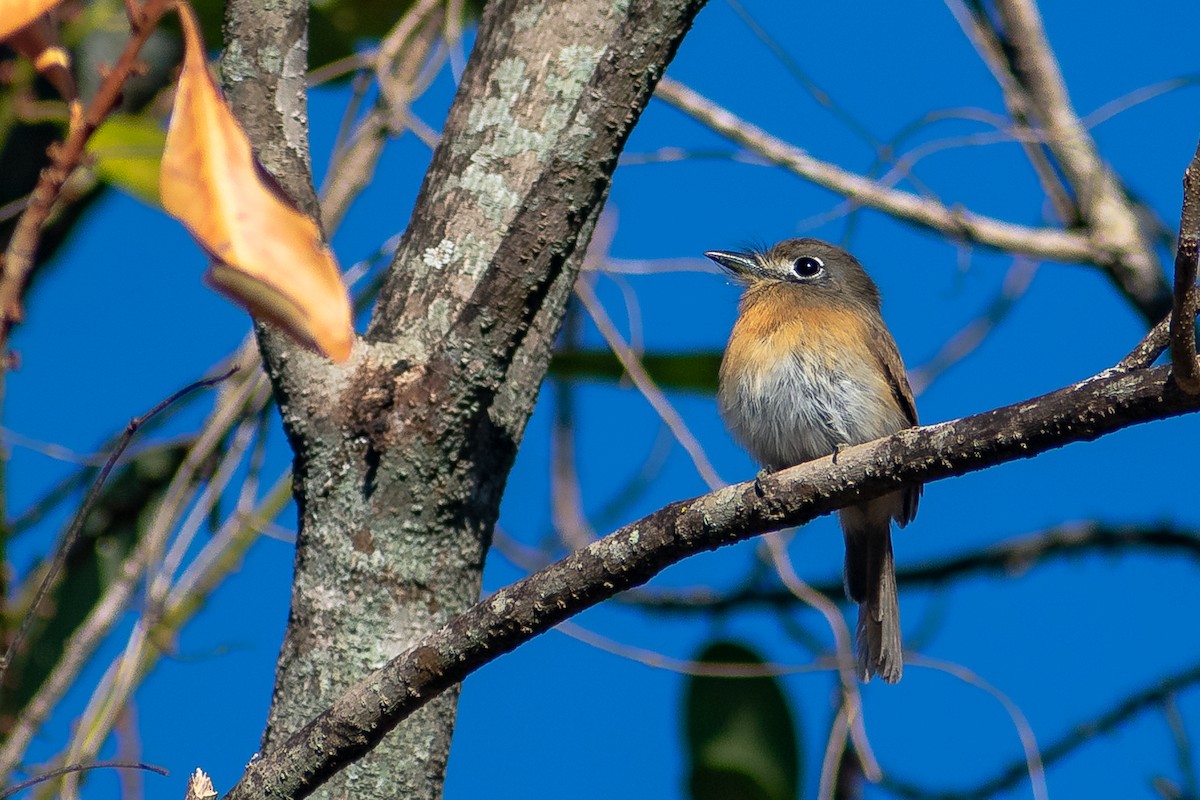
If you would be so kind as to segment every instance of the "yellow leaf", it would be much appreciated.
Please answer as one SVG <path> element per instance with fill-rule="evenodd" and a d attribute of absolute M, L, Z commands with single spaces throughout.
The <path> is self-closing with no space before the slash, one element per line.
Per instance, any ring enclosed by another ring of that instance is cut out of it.
<path fill-rule="evenodd" d="M 0 42 L 4 42 L 13 34 L 60 4 L 63 0 L 0 0 Z"/>
<path fill-rule="evenodd" d="M 353 338 L 349 299 L 336 263 L 315 221 L 300 211 L 260 174 L 247 138 L 223 100 L 208 71 L 198 25 L 190 6 L 178 4 L 184 36 L 185 54 L 164 152 L 160 177 L 161 200 L 167 212 L 181 221 L 215 261 L 207 277 L 214 287 L 258 317 L 272 321 L 297 340 L 340 362 L 349 356 Z"/>

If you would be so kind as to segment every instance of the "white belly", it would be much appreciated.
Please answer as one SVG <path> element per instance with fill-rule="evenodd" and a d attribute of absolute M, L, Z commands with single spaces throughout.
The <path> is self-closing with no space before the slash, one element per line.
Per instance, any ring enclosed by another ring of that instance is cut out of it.
<path fill-rule="evenodd" d="M 848 370 L 844 365 L 814 364 L 812 354 L 802 354 L 736 374 L 724 374 L 718 398 L 721 415 L 735 437 L 755 459 L 768 468 L 777 469 L 831 454 L 838 445 L 858 444 L 888 435 L 908 426 L 886 382 L 872 369 Z"/>

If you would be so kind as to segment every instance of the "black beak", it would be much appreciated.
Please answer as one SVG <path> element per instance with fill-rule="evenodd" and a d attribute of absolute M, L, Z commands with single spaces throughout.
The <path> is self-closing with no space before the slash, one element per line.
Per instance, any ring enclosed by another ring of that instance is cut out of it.
<path fill-rule="evenodd" d="M 743 276 L 757 271 L 757 262 L 753 256 L 749 254 L 726 251 L 707 251 L 704 255 L 735 276 Z"/>

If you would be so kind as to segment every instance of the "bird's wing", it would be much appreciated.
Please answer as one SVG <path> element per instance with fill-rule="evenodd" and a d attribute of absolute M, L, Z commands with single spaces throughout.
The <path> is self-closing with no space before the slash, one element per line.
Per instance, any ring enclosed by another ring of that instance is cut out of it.
<path fill-rule="evenodd" d="M 905 367 L 893 338 L 883 325 L 873 325 L 868 345 L 881 367 L 887 379 L 894 397 L 911 425 L 915 426 L 919 424 L 914 398 Z M 915 516 L 922 491 L 922 485 L 915 485 L 906 488 L 902 513 L 896 520 L 902 527 L 912 520 Z"/>

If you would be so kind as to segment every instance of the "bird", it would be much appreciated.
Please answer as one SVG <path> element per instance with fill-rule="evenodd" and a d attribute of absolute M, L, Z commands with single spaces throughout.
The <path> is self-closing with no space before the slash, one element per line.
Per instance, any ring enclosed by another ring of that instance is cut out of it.
<path fill-rule="evenodd" d="M 718 409 L 731 434 L 768 473 L 831 454 L 835 456 L 842 447 L 867 442 L 919 424 L 914 398 L 898 348 L 882 317 L 880 292 L 859 261 L 846 250 L 816 238 L 792 238 L 769 247 L 741 252 L 715 250 L 704 253 L 743 285 L 743 294 L 719 371 Z M 882 496 L 845 507 L 838 513 L 845 542 L 844 586 L 848 599 L 859 604 L 856 640 L 858 677 L 865 682 L 877 675 L 890 684 L 899 681 L 904 668 L 891 532 L 892 520 L 902 527 L 913 521 L 923 487 L 910 484 Z"/>

